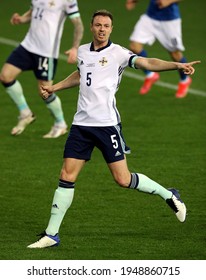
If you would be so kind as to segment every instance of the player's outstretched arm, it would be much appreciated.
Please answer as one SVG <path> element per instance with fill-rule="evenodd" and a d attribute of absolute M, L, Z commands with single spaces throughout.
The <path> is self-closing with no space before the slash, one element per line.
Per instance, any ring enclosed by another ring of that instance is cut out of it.
<path fill-rule="evenodd" d="M 11 18 L 10 21 L 11 24 L 16 25 L 30 22 L 31 20 L 31 18 L 32 10 L 28 10 L 28 11 L 23 14 L 24 15 L 19 15 L 18 13 L 14 13 Z"/>
<path fill-rule="evenodd" d="M 181 70 L 186 74 L 191 75 L 195 73 L 194 65 L 197 64 L 202 63 L 199 61 L 194 61 L 187 63 L 182 63 L 170 61 L 165 61 L 160 59 L 154 58 L 150 58 L 138 57 L 135 61 L 135 67 L 137 68 L 144 69 L 156 72 L 166 71 L 175 70 Z"/>
<path fill-rule="evenodd" d="M 53 85 L 49 86 L 42 85 L 40 86 L 40 90 L 41 96 L 45 99 L 46 99 L 54 92 L 56 92 L 65 89 L 74 87 L 79 85 L 80 81 L 80 75 L 78 71 L 75 71 L 65 79 Z"/>
<path fill-rule="evenodd" d="M 82 23 L 81 17 L 74 17 L 76 18 L 72 18 L 71 21 L 73 24 L 74 28 L 73 37 L 73 41 L 72 48 L 66 51 L 65 52 L 65 53 L 68 57 L 67 62 L 70 64 L 76 63 L 77 59 L 77 51 L 82 39 L 84 30 L 83 21 Z"/>

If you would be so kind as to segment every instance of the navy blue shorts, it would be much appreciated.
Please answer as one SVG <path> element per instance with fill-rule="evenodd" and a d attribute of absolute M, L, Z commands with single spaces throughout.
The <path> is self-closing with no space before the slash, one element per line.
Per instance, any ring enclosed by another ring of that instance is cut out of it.
<path fill-rule="evenodd" d="M 92 127 L 84 126 L 72 125 L 65 145 L 64 154 L 64 158 L 71 158 L 82 159 L 87 161 L 90 160 L 93 149 L 96 147 L 101 151 L 106 162 L 109 163 L 115 162 L 124 159 L 124 153 L 130 153 L 130 149 L 126 145 L 122 133 L 121 124 L 119 124 L 115 126 L 101 127 Z"/>
<path fill-rule="evenodd" d="M 57 63 L 57 59 L 53 58 L 50 58 L 38 55 L 30 52 L 26 50 L 23 46 L 19 45 L 11 54 L 8 58 L 6 62 L 11 64 L 17 67 L 23 71 L 31 70 L 34 72 L 35 76 L 38 80 L 42 80 L 49 81 L 54 79 L 54 76 L 56 71 Z"/>

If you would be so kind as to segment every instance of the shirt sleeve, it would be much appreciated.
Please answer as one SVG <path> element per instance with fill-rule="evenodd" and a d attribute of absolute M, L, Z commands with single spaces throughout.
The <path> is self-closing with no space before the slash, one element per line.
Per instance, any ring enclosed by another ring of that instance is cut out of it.
<path fill-rule="evenodd" d="M 78 4 L 76 0 L 69 0 L 71 1 L 67 1 L 65 11 L 68 17 L 71 18 L 75 17 L 79 17 L 80 15 Z"/>
<path fill-rule="evenodd" d="M 130 50 L 126 48 L 119 45 L 116 45 L 116 51 L 112 53 L 116 56 L 116 60 L 120 62 L 119 63 L 123 68 L 128 67 L 135 68 L 134 62 L 135 60 L 138 56 Z"/>
<path fill-rule="evenodd" d="M 138 55 L 134 55 L 130 57 L 129 63 L 129 67 L 134 68 L 132 69 L 137 69 L 139 68 L 135 66 L 135 62 L 137 57 L 138 59 Z"/>

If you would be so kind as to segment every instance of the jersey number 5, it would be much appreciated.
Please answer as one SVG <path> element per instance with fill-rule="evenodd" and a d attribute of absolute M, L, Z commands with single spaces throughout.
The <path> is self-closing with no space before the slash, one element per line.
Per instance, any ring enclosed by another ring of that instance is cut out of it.
<path fill-rule="evenodd" d="M 87 86 L 91 86 L 91 74 L 93 73 L 89 72 L 88 71 L 86 78 L 87 82 L 86 83 Z"/>
<path fill-rule="evenodd" d="M 116 149 L 118 148 L 118 142 L 116 138 L 116 134 L 114 134 L 109 137 L 111 137 L 111 141 L 113 144 L 113 148 Z"/>

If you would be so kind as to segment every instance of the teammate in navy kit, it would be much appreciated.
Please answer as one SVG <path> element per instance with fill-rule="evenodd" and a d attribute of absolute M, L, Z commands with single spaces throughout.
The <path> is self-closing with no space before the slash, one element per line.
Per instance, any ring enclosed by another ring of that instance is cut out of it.
<path fill-rule="evenodd" d="M 53 1 L 41 0 L 31 0 L 32 7 L 22 15 L 15 13 L 11 18 L 11 24 L 23 24 L 30 23 L 30 27 L 24 39 L 21 43 L 11 54 L 2 68 L 0 75 L 0 80 L 4 86 L 6 91 L 17 107 L 19 111 L 19 116 L 17 125 L 10 131 L 13 136 L 21 134 L 29 124 L 31 124 L 36 118 L 29 106 L 26 100 L 21 83 L 16 79 L 23 71 L 32 70 L 34 74 L 39 86 L 40 84 L 51 85 L 55 75 L 59 53 L 61 39 L 65 20 L 69 18 L 74 27 L 73 34 L 72 48 L 68 50 L 64 53 L 68 56 L 68 63 L 76 63 L 77 55 L 77 51 L 83 35 L 83 26 L 78 7 L 77 0 L 72 0 L 68 1 L 64 0 Z M 67 125 L 65 121 L 60 98 L 53 93 L 48 99 L 44 100 L 47 107 L 54 118 L 54 124 L 49 132 L 42 137 L 46 138 L 57 138 L 67 132 Z"/>
<path fill-rule="evenodd" d="M 118 89 L 124 69 L 128 66 L 135 69 L 147 69 L 153 71 L 181 70 L 190 75 L 194 73 L 193 65 L 199 63 L 199 61 L 184 64 L 175 62 L 169 62 L 154 58 L 146 58 L 140 57 L 128 50 L 110 41 L 110 37 L 113 27 L 113 16 L 109 11 L 103 10 L 99 10 L 94 13 L 91 21 L 91 31 L 93 35 L 93 42 L 80 46 L 78 50 L 78 70 L 74 72 L 65 79 L 52 86 L 43 86 L 41 91 L 44 98 L 48 98 L 53 92 L 74 87 L 79 85 L 79 94 L 77 108 L 65 146 L 64 153 L 64 160 L 60 176 L 59 183 L 54 195 L 49 223 L 46 229 L 42 234 L 40 239 L 34 243 L 30 244 L 28 248 L 42 248 L 55 246 L 59 244 L 60 240 L 58 235 L 60 226 L 65 215 L 72 202 L 74 194 L 75 183 L 81 170 L 89 159 L 95 146 L 101 151 L 114 179 L 121 187 L 133 189 L 152 194 L 156 194 L 166 201 L 175 213 L 177 218 L 180 222 L 184 222 L 186 217 L 186 208 L 184 203 L 180 200 L 178 192 L 174 189 L 167 189 L 144 175 L 137 173 L 131 173 L 128 169 L 125 155 L 128 151 L 122 133 L 120 115 L 116 106 L 116 102 L 115 95 Z"/>
<path fill-rule="evenodd" d="M 135 53 L 140 56 L 147 57 L 147 53 L 144 47 L 145 44 L 152 45 L 157 39 L 163 47 L 168 51 L 173 61 L 185 63 L 186 59 L 183 54 L 183 52 L 185 49 L 182 40 L 182 36 L 181 17 L 178 4 L 181 0 L 150 0 L 149 5 L 145 14 L 141 15 L 135 26 L 133 31 L 130 37 L 130 49 Z M 192 79 L 182 71 L 179 71 L 180 80 L 178 86 L 175 97 L 182 98 L 186 96 L 188 92 L 189 87 L 192 81 Z M 151 88 L 154 83 L 159 80 L 159 74 L 148 70 L 144 70 L 146 77 L 142 86 L 139 92 L 141 94 L 147 94 Z M 126 0 L 126 8 L 129 10 L 134 9 L 138 0 Z"/>

